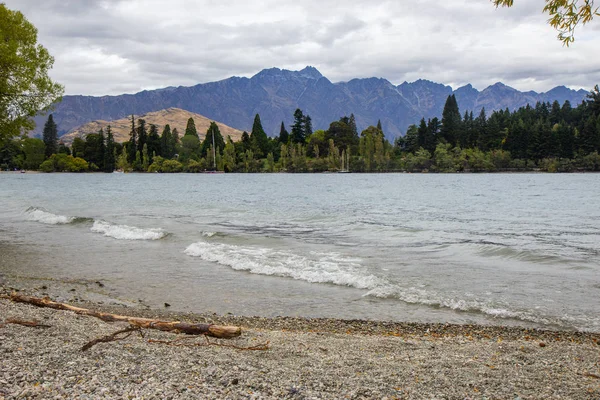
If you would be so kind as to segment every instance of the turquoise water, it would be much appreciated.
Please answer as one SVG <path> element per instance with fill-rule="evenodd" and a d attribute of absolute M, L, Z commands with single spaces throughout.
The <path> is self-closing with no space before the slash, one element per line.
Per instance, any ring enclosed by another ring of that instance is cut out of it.
<path fill-rule="evenodd" d="M 103 280 L 114 297 L 143 300 L 157 307 L 168 301 L 174 310 L 272 316 L 290 315 L 410 321 L 502 324 L 600 331 L 600 174 L 310 174 L 302 175 L 280 174 L 0 174 L 0 243 L 11 244 L 29 255 L 23 263 L 0 266 L 2 273 L 73 279 Z"/>

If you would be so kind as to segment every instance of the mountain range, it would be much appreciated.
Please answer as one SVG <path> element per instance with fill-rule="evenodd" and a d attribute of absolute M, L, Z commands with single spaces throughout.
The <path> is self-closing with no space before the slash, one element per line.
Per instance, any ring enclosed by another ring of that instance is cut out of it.
<path fill-rule="evenodd" d="M 178 108 L 200 114 L 238 129 L 250 131 L 255 114 L 260 114 L 264 129 L 270 137 L 277 135 L 282 121 L 289 127 L 292 123 L 294 110 L 299 108 L 311 116 L 314 129 L 327 129 L 330 122 L 354 113 L 359 131 L 380 120 L 385 134 L 390 140 L 404 133 L 409 124 L 417 123 L 421 118 L 440 117 L 448 95 L 455 94 L 461 113 L 468 109 L 478 115 L 483 106 L 487 112 L 507 108 L 511 110 L 540 101 L 548 102 L 569 100 L 573 106 L 579 104 L 589 92 L 582 89 L 576 91 L 559 85 L 546 93 L 522 92 L 498 82 L 480 91 L 469 84 L 454 90 L 449 86 L 421 79 L 411 83 L 405 82 L 397 86 L 382 78 L 366 78 L 334 83 L 322 75 L 316 68 L 309 66 L 299 71 L 293 71 L 276 68 L 265 69 L 250 78 L 236 77 L 189 87 L 170 87 L 131 94 L 98 97 L 77 95 L 65 95 L 52 113 L 61 136 L 90 121 L 99 120 L 109 121 L 169 108 Z M 36 134 L 41 133 L 46 116 L 37 116 Z"/>

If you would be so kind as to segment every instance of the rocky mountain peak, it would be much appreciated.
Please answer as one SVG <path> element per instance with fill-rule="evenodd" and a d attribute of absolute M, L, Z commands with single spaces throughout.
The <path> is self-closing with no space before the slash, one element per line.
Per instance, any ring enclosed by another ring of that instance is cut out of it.
<path fill-rule="evenodd" d="M 277 135 L 282 121 L 289 127 L 293 121 L 293 113 L 298 107 L 313 118 L 313 129 L 327 129 L 330 123 L 345 115 L 355 114 L 359 131 L 382 120 L 384 133 L 390 140 L 404 133 L 410 124 L 417 123 L 422 118 L 440 117 L 448 95 L 455 94 L 461 113 L 472 111 L 477 115 L 483 106 L 489 114 L 492 110 L 507 109 L 513 110 L 527 104 L 534 105 L 538 101 L 563 103 L 568 99 L 574 107 L 583 100 L 588 92 L 584 90 L 577 91 L 559 86 L 546 93 L 522 92 L 498 82 L 480 92 L 469 84 L 455 90 L 450 86 L 423 79 L 395 86 L 383 78 L 354 79 L 348 82 L 332 83 L 314 67 L 308 66 L 299 71 L 293 71 L 277 68 L 264 69 L 249 79 L 234 77 L 215 82 L 200 84 L 190 87 L 172 87 L 159 90 L 151 90 L 129 95 L 95 97 L 91 96 L 65 96 L 53 113 L 60 134 L 65 134 L 88 122 L 98 120 L 117 120 L 133 114 L 138 115 L 174 107 L 202 115 L 241 130 L 250 131 L 255 114 L 260 114 L 264 129 L 271 136 Z M 37 128 L 34 134 L 40 135 L 47 116 L 40 116 L 36 118 Z"/>

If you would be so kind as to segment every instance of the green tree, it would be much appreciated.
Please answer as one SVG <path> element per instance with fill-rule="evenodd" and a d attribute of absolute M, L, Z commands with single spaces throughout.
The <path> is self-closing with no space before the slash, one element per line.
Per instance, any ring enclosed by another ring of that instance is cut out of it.
<path fill-rule="evenodd" d="M 75 157 L 79 157 L 84 158 L 85 156 L 85 142 L 82 138 L 78 137 L 75 137 L 73 141 L 71 146 L 72 154 Z"/>
<path fill-rule="evenodd" d="M 308 114 L 304 116 L 303 126 L 304 128 L 304 134 L 305 138 L 309 136 L 313 133 L 312 120 L 311 118 Z"/>
<path fill-rule="evenodd" d="M 259 114 L 256 114 L 254 120 L 252 130 L 250 136 L 251 143 L 252 149 L 256 157 L 260 158 L 268 153 L 270 146 L 269 139 L 264 130 L 261 122 Z"/>
<path fill-rule="evenodd" d="M 129 162 L 128 161 L 128 157 L 127 150 L 124 146 L 121 152 L 116 161 L 116 166 L 118 170 L 125 172 L 129 172 L 132 168 Z"/>
<path fill-rule="evenodd" d="M 410 153 L 406 154 L 406 155 L 402 161 L 403 169 L 410 172 L 417 171 L 424 171 L 429 169 L 432 163 L 431 158 L 431 153 L 425 149 L 421 147 L 414 154 Z"/>
<path fill-rule="evenodd" d="M 440 132 L 441 139 L 452 146 L 456 146 L 461 126 L 461 117 L 455 96 L 452 93 L 447 99 L 442 114 L 442 118 Z"/>
<path fill-rule="evenodd" d="M 477 142 L 477 136 L 475 126 L 474 116 L 472 111 L 465 111 L 464 118 L 463 117 L 462 127 L 459 131 L 457 140 L 460 147 L 465 148 L 474 147 Z"/>
<path fill-rule="evenodd" d="M 290 137 L 290 141 L 293 143 L 304 143 L 306 138 L 304 127 L 305 118 L 302 110 L 298 108 L 294 113 L 294 123 L 292 126 Z"/>
<path fill-rule="evenodd" d="M 353 113 L 351 113 L 349 118 L 348 120 L 348 124 L 353 133 L 355 133 L 357 137 L 358 135 L 358 130 L 355 117 Z"/>
<path fill-rule="evenodd" d="M 147 143 L 145 143 L 142 152 L 142 165 L 141 169 L 144 171 L 148 171 L 148 168 L 150 164 L 150 158 L 148 152 L 148 147 Z"/>
<path fill-rule="evenodd" d="M 240 140 L 238 148 L 239 148 L 239 153 L 245 153 L 246 151 L 247 150 L 251 148 L 251 142 L 249 134 L 245 131 L 244 131 L 241 136 L 241 140 Z"/>
<path fill-rule="evenodd" d="M 69 147 L 67 146 L 61 141 L 58 146 L 58 154 L 64 154 L 71 155 L 71 151 Z"/>
<path fill-rule="evenodd" d="M 136 156 L 134 162 L 132 166 L 133 170 L 137 171 L 141 171 L 142 169 L 142 157 L 140 151 L 136 151 Z"/>
<path fill-rule="evenodd" d="M 436 146 L 439 141 L 440 123 L 439 119 L 436 116 L 432 119 L 428 120 L 427 127 L 427 145 L 426 149 L 431 153 L 434 151 Z"/>
<path fill-rule="evenodd" d="M 128 155 L 128 159 L 129 163 L 133 163 L 135 160 L 137 148 L 137 132 L 135 124 L 134 116 L 132 113 L 131 118 L 131 120 L 130 139 L 127 145 Z"/>
<path fill-rule="evenodd" d="M 4 3 L 0 3 L 0 148 L 8 140 L 25 131 L 33 129 L 34 125 L 32 118 L 41 111 L 47 111 L 52 104 L 60 100 L 64 90 L 62 86 L 52 81 L 47 74 L 54 64 L 54 59 L 42 45 L 37 43 L 37 30 L 24 16 L 21 12 L 9 10 Z"/>
<path fill-rule="evenodd" d="M 183 169 L 183 165 L 179 162 L 176 160 L 165 160 L 162 165 L 162 172 L 168 173 L 172 173 L 181 172 Z"/>
<path fill-rule="evenodd" d="M 53 115 L 50 114 L 44 127 L 43 132 L 43 139 L 45 146 L 45 155 L 47 159 L 50 155 L 58 153 L 58 138 L 57 127 L 53 119 Z"/>
<path fill-rule="evenodd" d="M 433 157 L 434 164 L 436 171 L 443 172 L 455 172 L 456 168 L 454 163 L 454 159 L 451 153 L 451 143 L 439 143 L 436 147 Z"/>
<path fill-rule="evenodd" d="M 45 156 L 45 146 L 43 141 L 39 139 L 35 138 L 25 138 L 23 141 L 24 165 L 23 165 L 25 169 L 33 170 L 37 170 L 40 165 L 44 160 Z"/>
<path fill-rule="evenodd" d="M 591 114 L 597 117 L 600 116 L 600 90 L 598 85 L 595 85 L 594 89 L 587 95 L 586 105 L 589 110 L 590 110 Z"/>
<path fill-rule="evenodd" d="M 173 158 L 176 153 L 176 143 L 174 139 L 174 136 L 172 132 L 169 123 L 164 128 L 160 138 L 161 148 L 160 155 L 165 158 L 169 159 Z"/>
<path fill-rule="evenodd" d="M 414 152 L 418 149 L 419 145 L 418 138 L 418 128 L 417 126 L 413 124 L 408 127 L 405 137 L 405 143 L 404 141 L 405 150 L 409 152 Z"/>
<path fill-rule="evenodd" d="M 598 150 L 600 146 L 600 133 L 599 129 L 600 125 L 597 120 L 593 115 L 590 115 L 585 121 L 583 128 L 580 133 L 579 140 L 579 146 L 583 153 L 584 154 L 588 154 Z"/>
<path fill-rule="evenodd" d="M 236 169 L 236 154 L 235 145 L 229 136 L 227 142 L 224 149 L 223 154 L 224 172 L 234 172 Z"/>
<path fill-rule="evenodd" d="M 155 124 L 151 124 L 150 127 L 146 143 L 148 147 L 149 160 L 152 164 L 152 159 L 154 155 L 159 155 L 161 152 L 161 139 L 158 133 L 158 129 Z"/>
<path fill-rule="evenodd" d="M 104 172 L 110 172 L 114 171 L 115 167 L 115 145 L 111 127 L 112 126 L 108 125 L 106 131 L 106 142 L 104 156 Z"/>
<path fill-rule="evenodd" d="M 171 133 L 171 139 L 173 146 L 174 152 L 175 152 L 174 156 L 176 156 L 178 151 L 181 144 L 179 133 L 177 129 L 178 128 L 174 128 Z"/>
<path fill-rule="evenodd" d="M 223 137 L 220 132 L 218 125 L 213 121 L 210 125 L 207 131 L 204 141 L 202 142 L 201 153 L 202 157 L 206 157 L 208 152 L 212 147 L 214 142 L 215 152 L 221 154 L 225 146 Z M 210 167 L 213 168 L 212 164 Z"/>
<path fill-rule="evenodd" d="M 146 121 L 143 119 L 138 119 L 137 134 L 137 151 L 138 151 L 142 152 L 144 146 L 147 142 L 148 138 L 148 134 L 146 126 Z"/>
<path fill-rule="evenodd" d="M 186 129 L 184 135 L 185 136 L 194 136 L 198 137 L 198 135 L 195 124 L 194 119 L 191 117 L 190 117 L 187 122 Z"/>
<path fill-rule="evenodd" d="M 326 138 L 326 132 L 323 130 L 318 130 L 312 133 L 309 137 L 305 138 L 307 143 L 310 151 L 309 153 L 314 157 L 319 158 L 327 154 L 328 145 L 328 141 Z"/>
<path fill-rule="evenodd" d="M 201 157 L 201 145 L 200 141 L 198 137 L 193 135 L 184 135 L 181 141 L 181 145 L 179 149 L 179 158 L 181 162 L 186 162 L 192 159 L 198 161 Z"/>
<path fill-rule="evenodd" d="M 271 173 L 275 171 L 275 162 L 274 158 L 273 153 L 269 153 L 267 156 L 264 167 L 264 172 L 268 172 Z"/>
<path fill-rule="evenodd" d="M 102 171 L 104 167 L 105 149 L 104 136 L 103 129 L 100 129 L 99 134 L 90 134 L 86 136 L 86 138 L 83 158 L 89 163 L 94 165 Z"/>
<path fill-rule="evenodd" d="M 335 121 L 330 124 L 329 128 L 326 132 L 326 139 L 328 140 L 332 139 L 340 150 L 347 150 L 349 147 L 353 153 L 355 153 L 359 144 L 359 137 L 353 130 L 349 123 L 349 118 L 343 116 L 339 121 Z"/>
<path fill-rule="evenodd" d="M 360 157 L 364 160 L 365 170 L 367 172 L 372 172 L 375 168 L 374 162 L 375 150 L 375 141 L 377 136 L 379 132 L 376 127 L 371 126 L 361 132 L 361 136 L 359 146 L 359 153 Z"/>
<path fill-rule="evenodd" d="M 549 24 L 559 32 L 557 38 L 567 46 L 575 40 L 574 34 L 576 27 L 580 24 L 584 25 L 592 21 L 595 16 L 600 16 L 599 8 L 595 7 L 594 0 L 585 0 L 581 1 L 575 0 L 545 0 L 545 5 L 542 11 L 550 16 Z M 513 0 L 492 0 L 496 7 L 502 6 L 505 7 L 513 7 Z"/>
<path fill-rule="evenodd" d="M 283 144 L 287 144 L 289 140 L 289 134 L 285 127 L 283 120 L 281 123 L 279 138 L 279 142 Z"/>
<path fill-rule="evenodd" d="M 88 162 L 81 158 L 65 154 L 53 154 L 50 158 L 43 162 L 40 166 L 40 170 L 44 172 L 83 172 L 88 170 L 89 168 Z"/>

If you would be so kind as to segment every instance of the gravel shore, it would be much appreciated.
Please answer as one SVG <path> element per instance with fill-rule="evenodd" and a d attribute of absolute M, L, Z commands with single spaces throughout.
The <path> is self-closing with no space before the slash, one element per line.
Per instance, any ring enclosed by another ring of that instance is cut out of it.
<path fill-rule="evenodd" d="M 0 298 L 0 399 L 40 398 L 97 399 L 180 399 L 195 398 L 218 399 L 396 399 L 600 399 L 600 333 L 558 332 L 494 326 L 478 326 L 291 318 L 274 318 L 179 314 L 105 299 L 92 291 L 81 293 L 80 286 L 92 287 L 95 283 L 36 282 L 18 287 L 0 276 L 0 294 L 5 296 L 17 287 L 23 293 L 65 301 L 78 306 L 127 315 L 165 319 L 237 325 L 243 328 L 243 336 L 230 340 L 207 339 L 151 330 L 143 330 L 143 337 L 136 333 L 123 340 L 97 344 L 87 351 L 80 350 L 87 342 L 128 327 L 127 323 L 107 323 L 95 318 L 68 312 L 15 303 L 5 298 Z M 7 322 L 12 319 L 36 321 L 49 327 L 33 327 Z M 243 350 L 239 349 L 268 344 L 267 350 Z"/>

